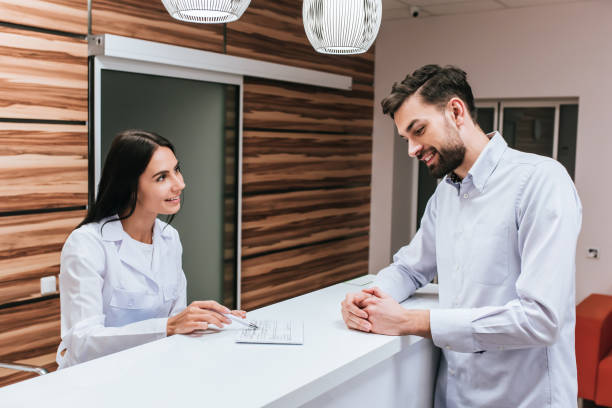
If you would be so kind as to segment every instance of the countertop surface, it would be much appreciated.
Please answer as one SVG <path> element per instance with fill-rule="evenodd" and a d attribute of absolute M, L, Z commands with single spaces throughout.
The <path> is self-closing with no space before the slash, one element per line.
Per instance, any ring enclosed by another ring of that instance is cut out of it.
<path fill-rule="evenodd" d="M 369 334 L 346 329 L 340 313 L 340 304 L 346 293 L 358 291 L 365 286 L 342 283 L 249 312 L 248 318 L 254 320 L 300 320 L 304 322 L 304 345 L 235 344 L 239 328 L 236 323 L 222 331 L 187 336 L 176 335 L 0 389 L 0 400 L 2 407 L 69 407 L 76 406 L 99 407 L 122 406 L 137 407 L 180 406 L 279 407 L 296 406 L 305 403 L 422 339 L 415 336 L 398 337 Z M 402 304 L 407 308 L 423 309 L 437 307 L 437 285 L 428 285 Z"/>

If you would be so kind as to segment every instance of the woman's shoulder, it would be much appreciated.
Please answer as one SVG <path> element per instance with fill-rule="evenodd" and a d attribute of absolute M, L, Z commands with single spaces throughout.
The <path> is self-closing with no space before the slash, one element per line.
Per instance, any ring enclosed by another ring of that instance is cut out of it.
<path fill-rule="evenodd" d="M 67 280 L 69 277 L 78 278 L 85 276 L 90 272 L 94 272 L 100 276 L 104 276 L 107 263 L 107 247 L 103 241 L 102 235 L 99 228 L 104 224 L 100 222 L 93 222 L 80 226 L 72 231 L 65 242 L 62 249 L 60 259 L 60 280 Z"/>
<path fill-rule="evenodd" d="M 98 222 L 91 222 L 80 226 L 71 232 L 64 245 L 64 249 L 73 248 L 77 250 L 82 247 L 101 247 L 103 238 L 102 231 L 109 226 L 104 224 L 109 220 L 105 219 Z"/>

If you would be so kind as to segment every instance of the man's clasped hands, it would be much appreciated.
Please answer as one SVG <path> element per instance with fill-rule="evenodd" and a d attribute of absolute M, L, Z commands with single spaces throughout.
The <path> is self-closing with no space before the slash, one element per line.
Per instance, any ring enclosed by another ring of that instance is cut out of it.
<path fill-rule="evenodd" d="M 401 306 L 397 301 L 377 287 L 373 287 L 357 292 L 347 294 L 341 305 L 341 311 L 343 319 L 348 328 L 361 331 L 389 335 L 418 335 L 424 337 L 431 337 L 429 321 L 429 310 L 408 310 Z"/>

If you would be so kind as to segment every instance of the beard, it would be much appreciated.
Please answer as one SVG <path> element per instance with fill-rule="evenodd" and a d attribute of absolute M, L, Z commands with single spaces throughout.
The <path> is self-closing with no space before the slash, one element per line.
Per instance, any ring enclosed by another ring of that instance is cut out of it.
<path fill-rule="evenodd" d="M 431 175 L 436 178 L 441 178 L 453 171 L 463 163 L 465 157 L 466 149 L 464 144 L 459 135 L 458 131 L 454 129 L 447 121 L 446 125 L 447 135 L 447 143 L 438 150 L 436 149 L 438 156 L 437 164 L 433 164 L 428 167 Z"/>

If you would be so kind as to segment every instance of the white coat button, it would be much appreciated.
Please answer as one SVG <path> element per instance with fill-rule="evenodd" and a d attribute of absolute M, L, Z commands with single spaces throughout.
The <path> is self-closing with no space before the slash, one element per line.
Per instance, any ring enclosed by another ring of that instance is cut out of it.
<path fill-rule="evenodd" d="M 451 376 L 453 376 L 455 373 L 455 371 L 451 369 L 448 370 L 448 371 Z"/>
<path fill-rule="evenodd" d="M 469 196 L 467 193 L 463 195 L 463 198 L 467 199 Z"/>
<path fill-rule="evenodd" d="M 451 350 L 451 349 L 450 345 L 446 345 L 445 347 L 447 350 Z"/>

